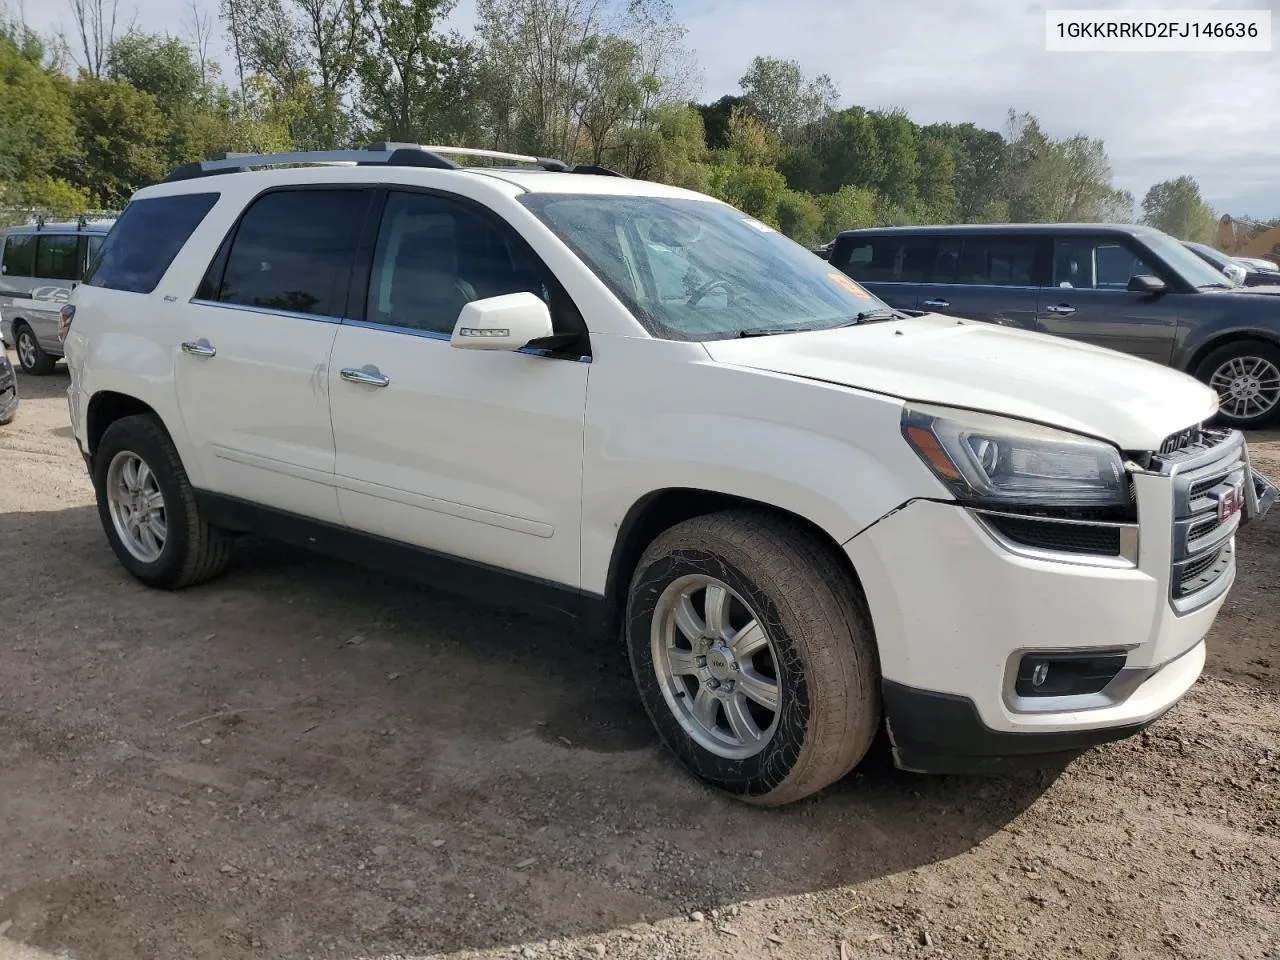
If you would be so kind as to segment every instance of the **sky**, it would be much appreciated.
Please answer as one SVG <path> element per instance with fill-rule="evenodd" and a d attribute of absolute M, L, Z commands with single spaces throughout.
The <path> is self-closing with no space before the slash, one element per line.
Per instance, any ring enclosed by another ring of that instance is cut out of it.
<path fill-rule="evenodd" d="M 1050 53 L 1045 50 L 1045 9 L 1271 9 L 1274 32 L 1280 32 L 1280 0 L 1048 0 L 671 0 L 677 17 L 688 29 L 687 46 L 694 50 L 703 70 L 702 101 L 739 91 L 738 80 L 756 54 L 797 60 L 807 75 L 826 73 L 837 82 L 844 104 L 904 108 L 917 123 L 968 122 L 1000 130 L 1009 107 L 1036 115 L 1047 132 L 1057 137 L 1081 133 L 1104 140 L 1113 168 L 1113 183 L 1141 198 L 1153 183 L 1187 173 L 1198 179 L 1205 199 L 1220 213 L 1280 218 L 1280 37 L 1273 37 L 1272 53 Z M 147 29 L 183 34 L 190 0 L 121 0 L 121 12 L 136 9 L 136 22 Z M 27 21 L 36 29 L 70 28 L 69 0 L 25 0 Z M 459 0 L 449 24 L 468 34 L 474 19 L 474 0 Z M 194 0 L 216 14 L 217 0 Z"/>

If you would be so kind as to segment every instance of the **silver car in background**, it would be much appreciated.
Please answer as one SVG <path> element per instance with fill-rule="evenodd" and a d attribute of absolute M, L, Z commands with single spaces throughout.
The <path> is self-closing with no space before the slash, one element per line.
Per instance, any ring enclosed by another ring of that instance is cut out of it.
<path fill-rule="evenodd" d="M 16 351 L 22 369 L 31 376 L 50 373 L 63 351 L 58 331 L 60 309 L 69 299 L 72 287 L 85 276 L 115 219 L 90 219 L 86 216 L 72 222 L 50 223 L 41 218 L 34 223 L 10 227 L 5 235 L 0 263 L 0 341 Z"/>

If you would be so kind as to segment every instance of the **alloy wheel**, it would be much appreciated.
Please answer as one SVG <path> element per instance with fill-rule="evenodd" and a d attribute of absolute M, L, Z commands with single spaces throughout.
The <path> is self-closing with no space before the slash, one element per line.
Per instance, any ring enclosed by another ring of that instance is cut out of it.
<path fill-rule="evenodd" d="M 738 761 L 755 755 L 764 749 L 777 729 L 782 692 L 778 656 L 766 629 L 750 606 L 722 580 L 697 573 L 674 580 L 658 599 L 652 620 L 651 651 L 657 677 L 668 706 L 690 737 L 711 754 Z"/>
<path fill-rule="evenodd" d="M 116 454 L 108 468 L 106 480 L 106 493 L 109 511 L 115 532 L 131 555 L 143 563 L 152 563 L 159 559 L 167 539 L 167 524 L 164 499 L 156 475 L 140 456 L 125 449 Z"/>
<path fill-rule="evenodd" d="M 1221 411 L 1239 420 L 1250 420 L 1264 416 L 1274 410 L 1280 402 L 1280 368 L 1267 358 L 1247 355 L 1232 358 L 1223 363 L 1210 377 L 1209 385 L 1218 393 Z"/>
<path fill-rule="evenodd" d="M 29 371 L 34 369 L 37 363 L 38 351 L 37 345 L 32 334 L 24 327 L 17 336 L 17 351 L 21 364 L 25 370 Z"/>

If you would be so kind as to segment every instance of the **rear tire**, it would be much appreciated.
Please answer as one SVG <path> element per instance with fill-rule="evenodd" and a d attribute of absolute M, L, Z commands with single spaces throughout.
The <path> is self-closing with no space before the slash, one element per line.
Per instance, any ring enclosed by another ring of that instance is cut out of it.
<path fill-rule="evenodd" d="M 105 431 L 93 454 L 93 476 L 101 522 L 110 544 L 121 564 L 137 579 L 153 587 L 176 590 L 208 580 L 224 571 L 230 556 L 230 542 L 225 535 L 202 518 L 195 495 L 173 443 L 159 421 L 150 415 L 133 415 L 113 422 Z"/>
<path fill-rule="evenodd" d="M 1217 419 L 1228 426 L 1239 429 L 1255 429 L 1267 426 L 1280 418 L 1280 348 L 1263 341 L 1253 340 L 1240 340 L 1226 344 L 1208 354 L 1195 370 L 1196 377 L 1218 393 L 1220 407 Z"/>
<path fill-rule="evenodd" d="M 647 712 L 664 741 L 698 777 L 748 802 L 773 807 L 799 800 L 845 776 L 866 754 L 880 726 L 879 672 L 873 632 L 860 590 L 827 545 L 796 523 L 759 511 L 733 510 L 692 519 L 666 530 L 643 552 L 630 587 L 625 630 L 634 675 Z"/>
<path fill-rule="evenodd" d="M 20 365 L 24 372 L 33 376 L 43 376 L 52 372 L 56 364 L 56 357 L 45 352 L 40 346 L 35 334 L 27 324 L 23 323 L 16 326 L 15 345 Z"/>

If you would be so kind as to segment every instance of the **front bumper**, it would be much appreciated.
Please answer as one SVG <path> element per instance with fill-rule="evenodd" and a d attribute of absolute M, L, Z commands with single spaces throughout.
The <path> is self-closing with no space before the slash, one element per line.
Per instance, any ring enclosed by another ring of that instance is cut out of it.
<path fill-rule="evenodd" d="M 1205 511 L 1253 480 L 1238 433 L 1207 450 L 1133 474 L 1139 520 L 1116 557 L 1093 557 L 1040 549 L 1017 549 L 981 516 L 955 503 L 917 500 L 886 517 L 845 545 L 862 582 L 876 631 L 883 680 L 886 722 L 900 767 L 933 772 L 1002 769 L 1018 758 L 1062 755 L 1132 734 L 1157 719 L 1182 697 L 1199 676 L 1205 659 L 1204 640 L 1235 578 L 1234 534 L 1242 515 L 1228 513 L 1214 526 L 1205 521 Z M 1019 666 L 1027 656 L 1085 656 L 1091 652 L 1118 656 L 1124 668 L 1100 690 L 1052 696 L 1027 696 L 1016 688 Z M 1258 516 L 1275 496 L 1270 484 L 1254 484 L 1243 515 Z"/>
<path fill-rule="evenodd" d="M 6 358 L 0 357 L 0 424 L 8 422 L 15 415 L 19 402 L 17 393 L 16 378 L 12 369 Z"/>

